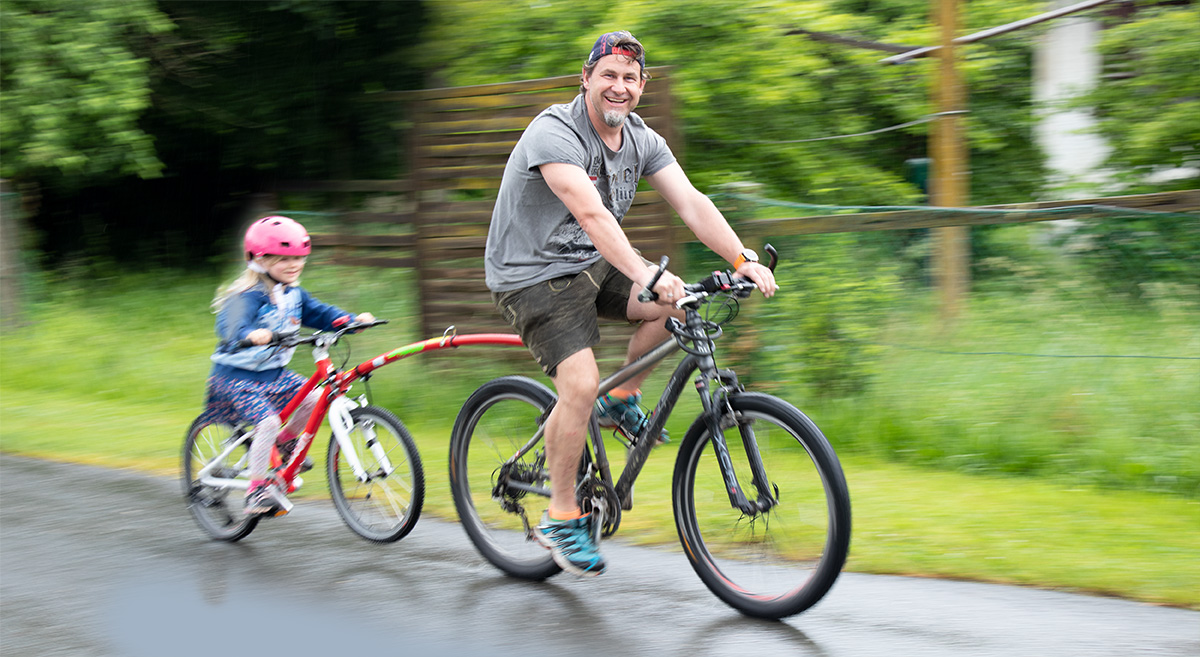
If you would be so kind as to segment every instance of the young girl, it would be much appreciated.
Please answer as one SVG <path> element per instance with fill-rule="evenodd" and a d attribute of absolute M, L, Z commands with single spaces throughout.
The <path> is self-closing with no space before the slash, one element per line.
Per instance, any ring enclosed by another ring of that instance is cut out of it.
<path fill-rule="evenodd" d="M 350 318 L 348 312 L 319 301 L 297 284 L 311 248 L 309 236 L 303 226 L 288 217 L 270 216 L 255 221 L 246 232 L 243 251 L 248 268 L 233 282 L 219 290 L 212 304 L 216 314 L 216 331 L 221 340 L 211 358 L 214 364 L 207 383 L 206 407 L 216 420 L 233 424 L 248 422 L 256 424 L 250 450 L 250 485 L 246 494 L 244 512 L 249 515 L 286 513 L 282 504 L 286 499 L 276 482 L 267 476 L 272 445 L 278 442 L 284 455 L 289 455 L 315 404 L 315 390 L 294 414 L 285 428 L 278 413 L 307 380 L 287 367 L 295 348 L 262 347 L 278 335 L 298 332 L 302 325 L 326 331 Z M 353 319 L 360 322 L 375 321 L 371 313 L 362 313 Z M 255 346 L 239 349 L 238 342 L 245 339 Z"/>

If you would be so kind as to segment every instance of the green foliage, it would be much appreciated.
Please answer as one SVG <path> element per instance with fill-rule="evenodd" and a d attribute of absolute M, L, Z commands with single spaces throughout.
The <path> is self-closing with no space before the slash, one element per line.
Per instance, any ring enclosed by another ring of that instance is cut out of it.
<path fill-rule="evenodd" d="M 929 123 L 864 137 L 801 143 L 777 143 L 867 132 L 920 119 L 929 114 L 932 59 L 893 67 L 877 63 L 885 54 L 790 34 L 796 28 L 865 40 L 921 46 L 936 42 L 927 2 L 900 0 L 877 2 L 799 2 L 776 0 L 749 5 L 735 0 L 704 0 L 687 4 L 665 1 L 618 1 L 590 11 L 566 2 L 533 2 L 519 11 L 489 2 L 461 0 L 432 5 L 432 39 L 423 56 L 444 84 L 471 84 L 576 73 L 596 36 L 614 28 L 630 29 L 647 47 L 649 65 L 672 65 L 677 112 L 686 150 L 680 149 L 690 176 L 703 190 L 737 176 L 767 185 L 769 195 L 821 203 L 890 205 L 914 202 L 919 194 L 904 179 L 904 161 L 925 155 Z M 1033 141 L 1029 86 L 1032 37 L 971 47 L 964 60 L 972 113 L 967 123 L 972 150 L 973 203 L 1008 202 L 1033 196 L 1043 180 L 1040 154 Z M 1036 13 L 1042 3 L 980 0 L 971 3 L 963 22 L 979 29 Z"/>
<path fill-rule="evenodd" d="M 1184 166 L 1200 167 L 1200 77 L 1196 73 L 1196 62 L 1200 60 L 1200 4 L 1195 3 L 1173 6 L 1140 1 L 1133 21 L 1112 26 L 1104 31 L 1101 47 L 1108 78 L 1079 103 L 1094 107 L 1099 121 L 1098 129 L 1113 149 L 1107 163 L 1133 191 L 1156 191 L 1173 188 L 1196 188 L 1196 177 L 1165 183 L 1148 183 L 1145 176 L 1158 170 Z"/>
<path fill-rule="evenodd" d="M 87 2 L 68 0 L 6 0 L 0 7 L 0 21 L 3 25 L 3 55 L 0 62 L 0 176 L 30 178 L 50 172 L 76 177 L 91 178 L 125 174 L 151 177 L 161 172 L 152 137 L 137 122 L 150 103 L 149 62 L 138 53 L 137 43 L 169 33 L 174 25 L 157 9 L 154 0 L 95 0 Z"/>
<path fill-rule="evenodd" d="M 1135 297 L 1142 297 L 1147 285 L 1153 283 L 1171 283 L 1193 285 L 1200 280 L 1200 215 L 1170 215 L 1162 217 L 1110 219 L 1087 223 L 1067 241 L 1074 254 L 1115 291 Z"/>
<path fill-rule="evenodd" d="M 853 234 L 836 234 L 786 241 L 779 245 L 786 253 L 776 271 L 781 293 L 766 305 L 758 319 L 764 328 L 762 357 L 755 361 L 756 380 L 793 383 L 805 397 L 834 398 L 852 397 L 866 391 L 879 371 L 881 349 L 874 343 L 880 338 L 880 319 L 900 295 L 899 280 L 892 265 L 882 263 Z"/>
<path fill-rule="evenodd" d="M 154 42 L 148 52 L 155 64 L 151 71 L 155 105 L 147 120 L 169 141 L 161 146 L 174 162 L 204 161 L 224 169 L 245 169 L 287 177 L 380 178 L 399 176 L 401 167 L 395 135 L 399 125 L 394 104 L 362 102 L 366 93 L 416 88 L 423 77 L 409 60 L 422 25 L 423 4 L 408 2 L 309 2 L 302 0 L 279 0 L 272 2 L 213 2 L 172 0 L 161 5 L 178 29 Z"/>

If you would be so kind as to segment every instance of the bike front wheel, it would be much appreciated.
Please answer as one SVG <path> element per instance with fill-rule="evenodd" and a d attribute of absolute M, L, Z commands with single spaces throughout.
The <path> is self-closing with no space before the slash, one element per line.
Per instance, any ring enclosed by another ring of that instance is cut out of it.
<path fill-rule="evenodd" d="M 703 416 L 692 425 L 680 447 L 673 480 L 673 501 L 676 523 L 685 554 L 704 583 L 719 598 L 748 616 L 777 619 L 800 613 L 820 600 L 831 588 L 843 566 L 849 549 L 851 516 L 849 495 L 842 469 L 834 451 L 815 424 L 796 408 L 778 398 L 754 393 L 740 393 L 729 398 L 734 420 L 723 432 L 730 462 L 747 499 L 773 499 L 769 509 L 747 513 L 733 506 L 727 490 L 708 422 Z M 747 443 L 756 445 L 767 480 L 759 485 L 752 474 Z"/>
<path fill-rule="evenodd" d="M 560 572 L 550 553 L 533 538 L 531 531 L 549 505 L 549 476 L 545 461 L 544 441 L 532 446 L 524 454 L 517 456 L 533 438 L 557 399 L 546 386 L 526 377 L 509 376 L 485 383 L 468 398 L 456 419 L 450 445 L 450 479 L 452 495 L 464 529 L 480 553 L 492 564 L 509 575 L 526 579 L 541 580 Z M 531 488 L 544 490 L 545 494 L 530 492 Z"/>
<path fill-rule="evenodd" d="M 362 479 L 357 475 L 343 453 L 337 439 L 331 436 L 327 457 L 327 476 L 334 506 L 348 527 L 358 535 L 370 541 L 383 543 L 398 541 L 413 529 L 421 513 L 424 495 L 423 467 L 416 445 L 407 429 L 395 415 L 384 409 L 367 406 L 350 410 L 352 423 L 349 438 L 363 471 Z"/>
<path fill-rule="evenodd" d="M 234 427 L 227 424 L 212 422 L 202 417 L 196 419 L 186 433 L 182 456 L 182 483 L 188 510 L 201 528 L 215 539 L 234 542 L 246 537 L 258 524 L 260 516 L 248 516 L 243 513 L 244 487 L 206 483 L 198 475 L 207 466 L 212 465 L 207 477 L 208 481 L 241 479 L 248 483 L 247 471 L 249 440 L 245 441 L 228 454 L 221 457 L 228 447 L 241 439 L 244 434 Z"/>

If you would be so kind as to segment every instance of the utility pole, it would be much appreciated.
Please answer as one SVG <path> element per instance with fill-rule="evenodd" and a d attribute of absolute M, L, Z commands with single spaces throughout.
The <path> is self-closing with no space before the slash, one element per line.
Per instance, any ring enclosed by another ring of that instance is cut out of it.
<path fill-rule="evenodd" d="M 940 27 L 941 47 L 937 52 L 939 64 L 934 80 L 934 95 L 939 115 L 931 132 L 930 145 L 933 170 L 931 190 L 931 205 L 947 207 L 965 207 L 968 202 L 969 175 L 965 139 L 961 125 L 961 114 L 966 108 L 965 94 L 956 63 L 955 37 L 958 25 L 957 0 L 933 0 L 934 19 Z M 966 226 L 935 228 L 934 273 L 940 295 L 941 316 L 947 322 L 957 319 L 969 282 L 969 232 Z"/>

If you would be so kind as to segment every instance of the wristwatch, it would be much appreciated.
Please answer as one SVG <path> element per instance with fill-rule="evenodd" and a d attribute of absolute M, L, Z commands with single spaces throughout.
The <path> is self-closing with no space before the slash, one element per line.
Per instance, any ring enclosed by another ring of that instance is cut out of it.
<path fill-rule="evenodd" d="M 757 253 L 750 249 L 744 249 L 738 255 L 733 264 L 735 271 L 747 262 L 757 263 L 759 260 Z"/>

